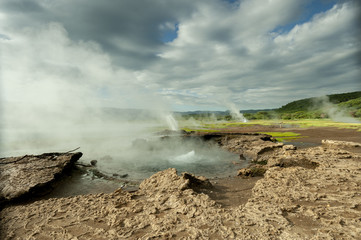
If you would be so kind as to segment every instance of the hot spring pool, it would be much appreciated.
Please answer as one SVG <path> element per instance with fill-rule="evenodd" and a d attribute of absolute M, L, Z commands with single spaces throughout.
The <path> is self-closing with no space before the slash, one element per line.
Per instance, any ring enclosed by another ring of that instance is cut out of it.
<path fill-rule="evenodd" d="M 205 141 L 199 138 L 195 137 L 163 136 L 164 137 L 154 137 L 147 139 L 138 139 L 132 142 L 131 146 L 125 147 L 119 146 L 119 149 L 111 154 L 97 158 L 96 170 L 107 176 L 111 176 L 114 180 L 105 179 L 101 177 L 94 176 L 93 172 L 89 170 L 74 170 L 70 177 L 63 180 L 50 195 L 50 197 L 61 197 L 82 194 L 106 192 L 111 192 L 121 187 L 125 187 L 136 188 L 137 183 L 144 179 L 149 177 L 155 173 L 170 168 L 176 168 L 179 174 L 183 172 L 188 172 L 200 176 L 204 176 L 208 178 L 235 176 L 238 170 L 248 164 L 248 161 L 240 160 L 239 155 L 231 153 L 222 149 L 215 143 L 211 141 Z M 90 158 L 85 155 L 78 162 L 87 165 L 94 158 Z M 120 178 L 117 176 L 125 176 L 127 177 Z"/>
<path fill-rule="evenodd" d="M 116 154 L 102 157 L 98 161 L 97 165 L 100 170 L 109 174 L 128 174 L 129 179 L 141 180 L 149 177 L 156 172 L 171 168 L 176 168 L 179 173 L 184 172 L 189 172 L 197 175 L 201 175 L 209 178 L 216 177 L 222 177 L 235 174 L 237 169 L 242 167 L 242 163 L 246 165 L 246 162 L 241 162 L 239 156 L 222 149 L 218 147 L 216 143 L 212 142 L 207 142 L 195 137 L 181 137 L 168 136 L 148 139 L 138 139 L 134 141 L 130 147 L 121 150 Z M 240 165 L 235 166 L 235 162 L 239 163 Z"/>

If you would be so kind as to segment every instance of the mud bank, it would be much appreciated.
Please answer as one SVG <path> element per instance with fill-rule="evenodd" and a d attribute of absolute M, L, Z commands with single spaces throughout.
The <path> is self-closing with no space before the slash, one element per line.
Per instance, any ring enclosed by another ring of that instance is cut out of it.
<path fill-rule="evenodd" d="M 127 192 L 120 189 L 110 194 L 85 195 L 74 197 L 44 200 L 21 206 L 9 206 L 0 212 L 0 239 L 7 239 L 172 239 L 358 239 L 361 234 L 361 155 L 341 149 L 331 142 L 321 146 L 304 149 L 296 149 L 291 146 L 280 146 L 261 149 L 256 156 L 256 161 L 262 161 L 266 171 L 263 178 L 257 181 L 248 200 L 241 204 L 225 207 L 211 194 L 213 186 L 207 179 L 189 174 L 177 175 L 175 168 L 159 172 L 142 182 L 137 192 Z M 233 143 L 223 146 L 235 146 L 240 140 L 232 138 L 226 141 Z M 235 194 L 243 195 L 241 191 Z M 243 149 L 241 155 L 246 153 Z"/>
<path fill-rule="evenodd" d="M 41 155 L 27 155 L 20 157 L 12 157 L 0 159 L 0 203 L 4 204 L 7 202 L 27 198 L 31 196 L 51 191 L 52 187 L 51 184 L 55 182 L 64 172 L 70 169 L 73 165 L 82 155 L 82 153 L 71 153 L 45 153 Z"/>

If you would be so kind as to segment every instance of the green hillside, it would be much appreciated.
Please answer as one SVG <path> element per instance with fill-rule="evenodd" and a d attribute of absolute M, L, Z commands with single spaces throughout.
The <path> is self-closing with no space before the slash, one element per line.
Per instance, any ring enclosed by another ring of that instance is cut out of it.
<path fill-rule="evenodd" d="M 361 97 L 344 102 L 340 103 L 339 102 L 338 106 L 343 109 L 348 109 L 348 112 L 349 110 L 351 116 L 361 118 Z"/>
<path fill-rule="evenodd" d="M 292 113 L 300 111 L 306 111 L 319 110 L 323 103 L 328 99 L 329 102 L 335 104 L 346 102 L 353 99 L 360 98 L 361 96 L 361 91 L 360 91 L 355 92 L 338 94 L 328 95 L 326 97 L 318 97 L 303 99 L 291 102 L 287 104 L 276 110 L 276 112 L 281 113 Z"/>
<path fill-rule="evenodd" d="M 284 119 L 313 119 L 328 118 L 336 114 L 353 117 L 361 118 L 361 90 L 356 92 L 345 93 L 339 94 L 334 94 L 321 97 L 318 97 L 303 99 L 291 102 L 285 105 L 278 109 L 270 111 L 263 111 L 255 113 L 249 114 L 243 114 L 248 119 L 271 119 L 275 118 Z"/>

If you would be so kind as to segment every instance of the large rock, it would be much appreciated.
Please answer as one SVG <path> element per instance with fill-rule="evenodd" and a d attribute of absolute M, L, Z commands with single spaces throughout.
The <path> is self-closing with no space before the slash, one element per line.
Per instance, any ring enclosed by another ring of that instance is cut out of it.
<path fill-rule="evenodd" d="M 252 195 L 245 204 L 224 208 L 209 196 L 203 193 L 197 193 L 193 187 L 209 185 L 205 179 L 186 174 L 179 176 L 174 169 L 164 170 L 143 181 L 138 191 L 129 193 L 120 189 L 110 194 L 87 195 L 38 201 L 30 204 L 9 206 L 0 211 L 0 239 L 169 239 L 358 239 L 361 234 L 360 214 L 361 210 L 361 170 L 360 165 L 361 155 L 344 150 L 326 147 L 319 147 L 292 150 L 287 148 L 271 152 L 270 157 L 277 159 L 277 164 L 270 166 L 262 179 L 258 180 L 252 190 Z M 237 191 L 241 198 L 245 191 Z"/>
<path fill-rule="evenodd" d="M 330 147 L 339 148 L 345 147 L 348 148 L 357 148 L 361 147 L 361 145 L 360 143 L 344 141 L 330 140 L 322 140 L 322 145 Z"/>
<path fill-rule="evenodd" d="M 239 154 L 244 157 L 256 161 L 259 157 L 261 155 L 272 152 L 276 150 L 281 149 L 284 144 L 282 143 L 272 141 L 271 136 L 264 134 L 242 134 L 238 135 L 223 136 L 220 142 L 221 147 L 231 152 Z"/>
<path fill-rule="evenodd" d="M 175 168 L 171 168 L 166 170 L 159 172 L 150 177 L 151 178 L 146 179 L 140 184 L 139 189 L 143 191 L 152 193 L 157 192 L 169 192 L 188 189 L 192 189 L 194 190 L 202 188 L 211 188 L 212 186 L 208 179 L 202 176 L 195 176 L 192 174 L 185 172 L 179 177 Z"/>
<path fill-rule="evenodd" d="M 0 202 L 12 200 L 32 194 L 36 194 L 46 189 L 48 185 L 54 181 L 64 170 L 70 166 L 82 156 L 82 153 L 79 152 L 75 153 L 45 153 L 41 155 L 27 155 L 20 157 L 12 157 L 0 159 Z"/>

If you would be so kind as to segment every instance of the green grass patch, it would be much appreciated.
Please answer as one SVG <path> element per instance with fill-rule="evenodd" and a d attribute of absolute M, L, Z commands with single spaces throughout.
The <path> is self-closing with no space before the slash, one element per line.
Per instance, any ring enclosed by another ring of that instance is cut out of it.
<path fill-rule="evenodd" d="M 300 133 L 288 132 L 258 132 L 262 134 L 267 134 L 272 136 L 274 138 L 279 142 L 287 141 L 297 139 L 304 137 L 303 135 L 302 137 Z"/>
<path fill-rule="evenodd" d="M 205 129 L 193 128 L 183 127 L 185 128 L 180 128 L 183 130 L 187 132 L 193 132 L 191 131 L 198 132 L 210 132 L 208 133 L 214 132 L 218 132 L 221 130 L 211 129 Z"/>
<path fill-rule="evenodd" d="M 298 127 L 302 128 L 313 127 L 334 127 L 342 129 L 354 129 L 361 132 L 361 123 L 350 123 L 336 122 L 329 119 L 309 119 L 289 120 L 273 119 L 271 120 L 251 120 L 245 123 L 243 122 L 211 122 L 197 121 L 193 124 L 197 126 L 191 126 L 186 122 L 179 122 L 183 129 L 187 131 L 187 129 L 194 131 L 203 131 L 220 130 L 228 128 L 238 128 L 254 126 L 254 125 L 271 126 L 273 125 L 280 126 L 280 123 L 283 127 L 286 125 L 297 128 Z"/>
<path fill-rule="evenodd" d="M 357 129 L 359 132 L 361 129 L 361 123 L 350 123 L 336 122 L 329 119 L 307 119 L 303 120 L 289 120 L 281 121 L 285 124 L 290 124 L 297 125 L 301 127 L 334 127 L 342 129 Z"/>
<path fill-rule="evenodd" d="M 240 122 L 222 122 L 218 123 L 207 123 L 203 124 L 204 129 L 205 128 L 218 129 L 222 129 L 232 127 L 244 127 L 252 125 L 254 125 L 253 123 L 251 124 Z"/>
<path fill-rule="evenodd" d="M 291 125 L 297 127 L 305 128 L 310 127 L 334 127 L 342 129 L 356 129 L 357 131 L 361 131 L 361 123 L 351 123 L 337 122 L 333 121 L 330 119 L 310 119 L 288 120 L 283 120 L 280 119 L 276 120 L 252 120 L 244 124 L 265 125 L 263 126 L 274 125 L 280 125 L 282 122 L 282 125 Z"/>

